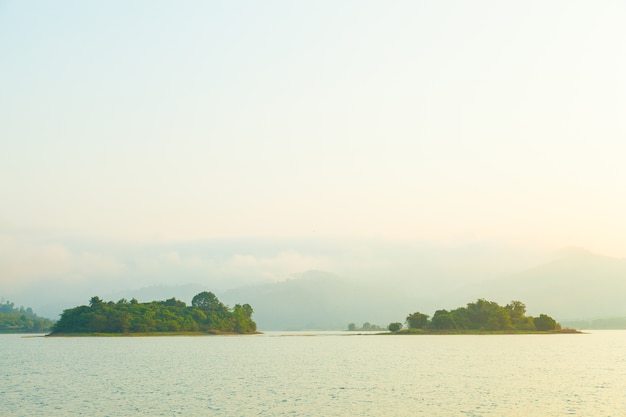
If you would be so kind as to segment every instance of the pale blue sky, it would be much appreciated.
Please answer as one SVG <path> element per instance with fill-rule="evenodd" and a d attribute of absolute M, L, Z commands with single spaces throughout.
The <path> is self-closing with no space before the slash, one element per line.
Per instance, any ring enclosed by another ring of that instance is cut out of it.
<path fill-rule="evenodd" d="M 521 242 L 555 248 L 577 244 L 607 255 L 626 257 L 625 187 L 626 125 L 626 5 L 619 1 L 435 1 L 181 1 L 4 1 L 0 3 L 0 232 L 6 242 L 23 242 L 27 233 L 79 236 L 127 241 L 173 241 L 240 237 L 295 238 L 311 236 L 423 241 L 494 240 Z"/>

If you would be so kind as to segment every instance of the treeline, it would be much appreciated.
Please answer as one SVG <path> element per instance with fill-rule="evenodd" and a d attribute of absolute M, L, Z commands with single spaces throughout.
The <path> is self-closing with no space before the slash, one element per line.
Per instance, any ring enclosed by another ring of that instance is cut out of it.
<path fill-rule="evenodd" d="M 366 322 L 360 327 L 356 327 L 358 326 L 354 323 L 349 323 L 348 327 L 348 331 L 383 331 L 385 327 L 377 326 L 379 325 L 368 323 L 370 322 Z"/>
<path fill-rule="evenodd" d="M 139 303 L 135 298 L 129 301 L 122 299 L 117 302 L 105 302 L 96 296 L 91 298 L 89 306 L 81 306 L 65 310 L 52 329 L 52 334 L 65 333 L 120 333 L 124 334 L 135 333 L 190 332 L 210 332 L 255 333 L 257 324 L 251 318 L 254 309 L 248 304 L 237 304 L 231 309 L 220 302 L 212 292 L 202 292 L 193 297 L 191 306 L 187 306 L 185 302 L 173 298 L 163 301 L 154 301 L 146 303 Z"/>
<path fill-rule="evenodd" d="M 15 307 L 14 303 L 8 301 L 0 303 L 0 333 L 44 333 L 50 331 L 54 323 L 53 321 L 48 319 L 37 316 L 30 307 L 26 308 L 20 305 L 19 309 Z"/>
<path fill-rule="evenodd" d="M 405 323 L 410 331 L 456 332 L 471 331 L 505 331 L 518 332 L 551 331 L 560 330 L 561 326 L 551 317 L 545 314 L 541 314 L 536 317 L 526 316 L 526 307 L 521 301 L 513 301 L 505 306 L 501 306 L 495 302 L 479 299 L 475 302 L 468 303 L 466 307 L 461 307 L 450 311 L 444 310 L 437 310 L 431 319 L 429 315 L 418 312 L 407 315 Z M 403 327 L 401 323 L 391 323 L 387 328 L 393 332 L 399 332 Z"/>

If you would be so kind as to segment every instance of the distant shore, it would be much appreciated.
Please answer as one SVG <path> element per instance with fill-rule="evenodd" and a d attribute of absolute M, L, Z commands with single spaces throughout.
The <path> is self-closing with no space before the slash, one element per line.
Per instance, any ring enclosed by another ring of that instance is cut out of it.
<path fill-rule="evenodd" d="M 564 329 L 558 329 L 546 331 L 528 330 L 530 331 L 518 330 L 434 330 L 412 329 L 403 329 L 395 332 L 377 333 L 381 335 L 516 335 L 537 334 L 541 335 L 560 334 L 582 334 L 586 333 L 579 330 L 566 328 Z"/>
<path fill-rule="evenodd" d="M 212 331 L 210 332 L 148 332 L 126 333 L 51 333 L 44 336 L 47 337 L 149 337 L 172 336 L 207 336 L 230 335 L 253 335 L 264 334 L 258 331 L 246 333 Z"/>

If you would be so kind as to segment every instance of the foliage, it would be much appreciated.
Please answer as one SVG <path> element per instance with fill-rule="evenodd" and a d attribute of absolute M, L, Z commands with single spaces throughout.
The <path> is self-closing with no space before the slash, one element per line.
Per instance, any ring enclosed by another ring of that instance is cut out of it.
<path fill-rule="evenodd" d="M 388 330 L 391 332 L 396 332 L 402 329 L 402 324 L 398 322 L 393 322 L 395 323 L 390 323 L 388 326 Z"/>
<path fill-rule="evenodd" d="M 369 323 L 370 322 L 366 322 L 361 326 L 363 327 L 358 328 L 355 323 L 349 323 L 348 327 L 348 331 L 382 331 L 386 330 L 382 327 L 378 325 Z"/>
<path fill-rule="evenodd" d="M 559 330 L 560 326 L 552 317 L 542 314 L 538 317 L 532 317 L 526 316 L 526 307 L 521 301 L 513 301 L 505 306 L 501 306 L 494 302 L 479 298 L 476 302 L 468 303 L 466 307 L 461 307 L 450 311 L 444 310 L 437 310 L 429 322 L 428 315 L 418 312 L 409 314 L 406 319 L 409 329 L 425 329 L 433 331 L 546 331 Z"/>
<path fill-rule="evenodd" d="M 513 301 L 505 306 L 505 307 L 509 312 L 511 323 L 514 328 L 520 330 L 530 330 L 528 331 L 536 330 L 534 319 L 526 316 L 526 306 L 522 302 L 518 301 Z"/>
<path fill-rule="evenodd" d="M 192 306 L 187 306 L 185 302 L 173 298 L 163 301 L 154 301 L 147 303 L 139 303 L 134 298 L 129 302 L 123 298 L 116 303 L 103 301 L 97 296 L 91 298 L 89 306 L 80 306 L 66 310 L 62 314 L 60 320 L 53 326 L 53 333 L 146 333 L 169 332 L 219 332 L 252 333 L 256 331 L 256 324 L 251 318 L 253 311 L 252 307 L 247 304 L 242 305 L 238 304 L 231 310 L 220 302 L 215 295 L 209 292 L 204 292 L 193 297 Z"/>
<path fill-rule="evenodd" d="M 0 303 L 0 333 L 35 333 L 48 332 L 54 323 L 49 319 L 38 317 L 29 306 L 27 309 L 22 306 L 19 309 L 14 307 L 14 303 L 7 301 L 3 303 Z"/>
<path fill-rule="evenodd" d="M 537 330 L 544 331 L 548 331 L 560 329 L 560 325 L 551 317 L 544 314 L 540 314 L 540 316 L 534 318 L 534 323 Z"/>
<path fill-rule="evenodd" d="M 445 310 L 437 310 L 434 315 L 430 323 L 430 328 L 439 330 L 446 329 L 456 329 L 457 327 L 453 314 Z"/>
<path fill-rule="evenodd" d="M 418 312 L 410 314 L 406 317 L 406 322 L 409 329 L 422 329 L 426 327 L 428 323 L 429 316 L 425 314 Z"/>

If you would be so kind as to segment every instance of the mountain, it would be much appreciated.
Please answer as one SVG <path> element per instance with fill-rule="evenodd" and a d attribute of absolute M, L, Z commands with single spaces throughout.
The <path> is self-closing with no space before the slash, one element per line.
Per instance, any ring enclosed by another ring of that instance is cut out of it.
<path fill-rule="evenodd" d="M 432 278 L 416 279 L 413 285 L 407 286 L 390 278 L 383 282 L 363 282 L 348 279 L 323 271 L 311 271 L 282 282 L 244 287 L 228 291 L 219 296 L 227 303 L 246 302 L 255 308 L 254 317 L 262 330 L 317 329 L 344 329 L 349 322 L 360 324 L 366 321 L 384 326 L 391 322 L 402 321 L 410 313 L 418 311 L 431 315 L 438 309 L 451 309 L 462 306 L 479 298 L 483 298 L 505 304 L 513 300 L 519 300 L 526 304 L 529 315 L 549 314 L 559 321 L 586 320 L 601 318 L 626 317 L 626 305 L 623 301 L 623 296 L 626 292 L 626 260 L 597 255 L 581 249 L 568 249 L 557 254 L 553 260 L 517 273 L 470 284 L 460 288 L 445 290 L 447 282 L 442 282 L 437 290 L 430 292 Z M 418 291 L 420 281 L 424 283 L 424 291 Z"/>
<path fill-rule="evenodd" d="M 225 292 L 220 297 L 226 304 L 233 304 L 237 300 L 251 304 L 255 311 L 253 318 L 257 322 L 259 330 L 288 330 L 311 329 L 337 330 L 346 329 L 350 322 L 360 323 L 368 322 L 386 327 L 390 322 L 403 321 L 407 314 L 415 309 L 420 297 L 413 294 L 407 295 L 397 288 L 355 282 L 323 271 L 309 271 L 282 282 L 244 287 Z M 423 300 L 420 304 L 424 305 L 427 301 Z"/>
<path fill-rule="evenodd" d="M 503 305 L 512 300 L 524 301 L 531 315 L 546 313 L 561 321 L 587 320 L 626 317 L 626 304 L 621 300 L 626 291 L 626 260 L 596 255 L 582 249 L 568 249 L 555 254 L 492 243 L 439 246 L 414 244 L 376 244 L 364 242 L 322 243 L 306 245 L 271 245 L 261 242 L 256 246 L 201 245 L 183 250 L 179 259 L 168 252 L 159 258 L 174 259 L 172 265 L 137 272 L 131 268 L 114 279 L 105 275 L 82 279 L 34 282 L 9 295 L 14 301 L 32 306 L 45 317 L 57 318 L 62 311 L 72 306 L 86 304 L 93 295 L 112 301 L 135 298 L 142 302 L 175 298 L 190 303 L 193 296 L 202 291 L 211 291 L 227 304 L 248 303 L 255 309 L 254 317 L 261 330 L 310 329 L 345 329 L 350 322 L 360 325 L 366 322 L 385 326 L 391 322 L 402 322 L 407 315 L 417 311 L 431 315 L 438 309 L 453 309 L 483 297 Z M 152 251 L 140 264 L 153 265 Z M 190 254 L 189 263 L 195 268 L 185 269 L 185 254 Z M 212 265 L 210 270 L 197 269 L 197 265 Z M 165 285 L 150 286 L 150 282 L 159 282 Z"/>
<path fill-rule="evenodd" d="M 305 320 L 299 322 L 298 327 L 320 321 L 319 306 L 328 304 L 328 313 L 337 312 L 339 316 L 332 320 L 333 326 L 346 326 L 345 319 L 361 325 L 365 320 L 382 325 L 389 318 L 396 322 L 415 310 L 430 311 L 431 307 L 438 307 L 442 295 L 466 285 L 517 272 L 547 261 L 545 251 L 497 242 L 458 242 L 454 244 L 442 244 L 359 239 L 355 240 L 329 239 L 223 239 L 189 242 L 138 244 L 82 239 L 55 239 L 63 256 L 63 267 L 34 256 L 19 256 L 14 269 L 28 271 L 31 265 L 38 266 L 30 275 L 19 276 L 5 273 L 0 276 L 0 293 L 16 302 L 32 306 L 45 317 L 58 318 L 62 311 L 73 306 L 85 304 L 93 295 L 112 301 L 135 298 L 142 302 L 175 297 L 188 303 L 195 294 L 205 289 L 219 295 L 229 290 L 251 292 L 255 297 L 255 291 L 286 292 L 292 299 L 300 291 L 307 291 L 302 302 L 307 303 L 310 297 L 317 297 Z M 331 280 L 309 279 L 317 284 L 307 283 L 305 271 L 322 270 L 336 274 Z M 398 317 L 397 299 L 408 308 Z M 35 250 L 40 243 L 34 242 L 32 252 L 36 254 L 45 250 Z M 257 313 L 263 315 L 266 308 L 260 304 Z M 389 306 L 389 311 L 383 311 L 378 305 Z M 348 305 L 348 311 L 342 311 L 343 305 Z M 317 285 L 321 288 L 308 288 Z"/>
<path fill-rule="evenodd" d="M 500 302 L 519 300 L 525 303 L 532 314 L 547 313 L 560 320 L 590 319 L 608 317 L 626 317 L 626 304 L 623 299 L 626 292 L 626 260 L 597 255 L 583 249 L 569 249 L 561 252 L 558 258 L 552 261 L 507 277 L 488 281 L 466 288 L 450 297 L 456 300 L 469 296 L 485 298 Z"/>

